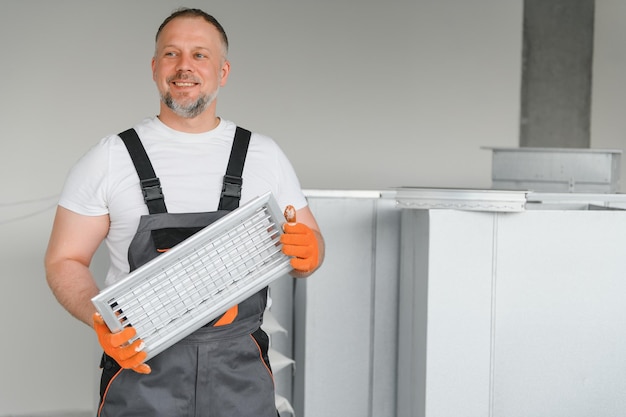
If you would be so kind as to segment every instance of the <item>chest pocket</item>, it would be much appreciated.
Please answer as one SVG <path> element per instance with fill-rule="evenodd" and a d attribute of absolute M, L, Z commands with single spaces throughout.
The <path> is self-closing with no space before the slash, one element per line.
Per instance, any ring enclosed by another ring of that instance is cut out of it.
<path fill-rule="evenodd" d="M 151 236 L 157 252 L 161 253 L 165 252 L 179 243 L 190 237 L 202 229 L 204 227 L 190 227 L 180 228 L 168 227 L 151 231 Z"/>

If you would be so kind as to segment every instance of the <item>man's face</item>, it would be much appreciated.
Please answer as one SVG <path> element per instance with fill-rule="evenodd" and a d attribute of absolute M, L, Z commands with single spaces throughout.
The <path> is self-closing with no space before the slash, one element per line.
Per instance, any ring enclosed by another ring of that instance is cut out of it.
<path fill-rule="evenodd" d="M 155 55 L 152 61 L 153 78 L 157 86 L 163 102 L 178 115 L 187 118 L 197 116 L 210 106 L 216 97 L 220 87 L 226 84 L 230 66 L 224 55 L 224 51 L 219 32 L 214 26 L 199 17 L 181 17 L 171 21 L 163 28 L 157 41 Z"/>

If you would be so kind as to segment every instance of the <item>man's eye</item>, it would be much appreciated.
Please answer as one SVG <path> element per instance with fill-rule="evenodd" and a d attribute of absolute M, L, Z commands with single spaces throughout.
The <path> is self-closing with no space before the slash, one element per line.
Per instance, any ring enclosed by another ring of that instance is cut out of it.
<path fill-rule="evenodd" d="M 171 51 L 170 52 L 166 52 L 165 51 L 164 56 L 172 57 L 170 56 L 175 56 L 176 54 L 175 52 Z"/>
<path fill-rule="evenodd" d="M 196 53 L 196 57 L 202 59 L 200 58 L 204 58 L 207 56 L 204 54 L 200 53 Z"/>

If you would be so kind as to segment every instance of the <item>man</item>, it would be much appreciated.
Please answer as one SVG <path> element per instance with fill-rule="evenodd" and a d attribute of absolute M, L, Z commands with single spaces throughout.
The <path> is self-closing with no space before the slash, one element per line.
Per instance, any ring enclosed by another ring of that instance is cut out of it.
<path fill-rule="evenodd" d="M 93 327 L 104 350 L 99 416 L 146 416 L 275 417 L 273 379 L 267 358 L 268 338 L 260 328 L 267 297 L 266 289 L 228 310 L 225 314 L 145 363 L 140 340 L 126 344 L 136 333 L 132 327 L 112 335 L 92 305 L 91 299 L 99 290 L 89 270 L 92 257 L 103 239 L 108 246 L 111 263 L 105 282 L 110 285 L 169 247 L 159 247 L 153 236 L 165 234 L 171 246 L 245 202 L 270 190 L 282 208 L 292 204 L 296 209 L 297 224 L 284 224 L 283 252 L 292 257 L 293 277 L 306 277 L 319 267 L 324 257 L 324 244 L 316 220 L 309 209 L 292 166 L 273 140 L 265 136 L 240 129 L 233 123 L 216 116 L 216 99 L 219 89 L 226 84 L 231 68 L 227 59 L 228 41 L 223 28 L 213 17 L 198 9 L 180 9 L 168 17 L 157 31 L 155 52 L 152 62 L 153 79 L 161 96 L 159 116 L 147 119 L 122 134 L 104 138 L 78 161 L 69 174 L 60 199 L 45 260 L 48 283 L 60 303 L 76 318 Z M 245 159 L 237 174 L 225 175 L 230 163 L 231 152 Z M 172 235 L 173 228 L 186 231 L 183 237 Z M 231 192 L 242 182 L 240 192 Z M 146 174 L 146 164 L 154 171 Z M 233 143 L 244 143 L 243 150 Z"/>

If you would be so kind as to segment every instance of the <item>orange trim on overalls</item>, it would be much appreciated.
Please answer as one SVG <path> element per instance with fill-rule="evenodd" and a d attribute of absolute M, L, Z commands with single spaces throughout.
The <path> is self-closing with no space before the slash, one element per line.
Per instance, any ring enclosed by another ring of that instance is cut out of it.
<path fill-rule="evenodd" d="M 101 400 L 101 403 L 98 409 L 97 416 L 101 416 L 102 409 L 105 403 L 109 388 L 110 388 L 113 382 L 120 374 L 123 370 L 123 368 L 122 368 L 112 377 L 108 383 L 104 393 Z"/>
<path fill-rule="evenodd" d="M 259 358 L 264 367 L 270 376 L 272 380 L 272 381 L 275 385 L 275 382 L 272 370 L 269 368 L 263 357 L 263 353 L 261 347 L 253 335 L 250 335 L 250 337 L 253 341 L 256 346 L 259 353 Z"/>
<path fill-rule="evenodd" d="M 231 324 L 236 318 L 238 314 L 238 305 L 235 305 L 225 312 L 222 316 L 214 325 L 214 327 L 216 327 Z"/>

